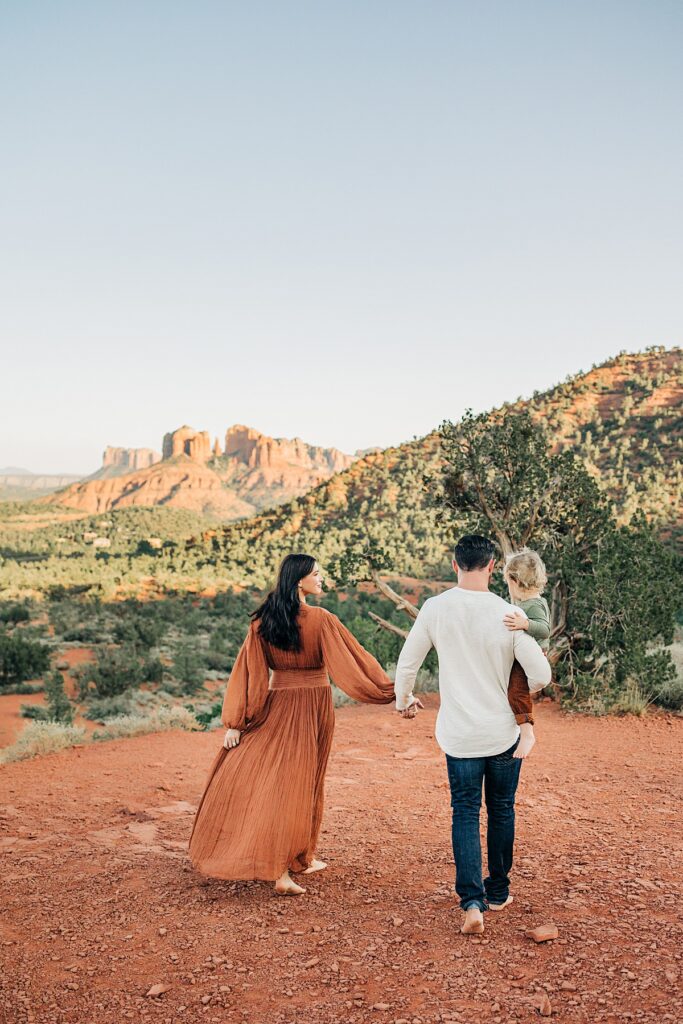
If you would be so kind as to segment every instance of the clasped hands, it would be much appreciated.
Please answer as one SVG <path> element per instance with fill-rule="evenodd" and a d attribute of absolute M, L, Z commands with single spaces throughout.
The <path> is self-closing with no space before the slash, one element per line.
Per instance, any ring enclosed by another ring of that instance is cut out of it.
<path fill-rule="evenodd" d="M 407 719 L 411 719 L 415 718 L 418 710 L 420 709 L 424 709 L 424 705 L 419 698 L 413 697 L 411 703 L 404 709 L 397 709 L 398 714 L 403 718 Z"/>

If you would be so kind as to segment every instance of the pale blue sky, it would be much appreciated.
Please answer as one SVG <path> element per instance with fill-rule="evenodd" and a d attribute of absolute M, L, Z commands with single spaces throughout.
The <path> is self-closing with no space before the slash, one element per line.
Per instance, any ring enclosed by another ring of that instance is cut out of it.
<path fill-rule="evenodd" d="M 623 349 L 682 342 L 681 271 L 683 266 L 682 5 L 678 0 L 441 0 L 178 2 L 172 0 L 6 1 L 0 4 L 0 235 L 0 333 L 2 377 L 0 465 L 22 465 L 35 471 L 90 472 L 106 444 L 159 447 L 163 432 L 184 422 L 218 433 L 234 422 L 349 450 L 405 440 L 472 406 L 479 410 L 545 387 Z"/>

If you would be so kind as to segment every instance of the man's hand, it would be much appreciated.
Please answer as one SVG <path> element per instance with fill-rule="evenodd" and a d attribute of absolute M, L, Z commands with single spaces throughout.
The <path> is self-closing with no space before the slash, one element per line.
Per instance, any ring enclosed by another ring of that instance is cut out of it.
<path fill-rule="evenodd" d="M 507 628 L 512 631 L 519 630 L 527 630 L 529 626 L 529 619 L 520 610 L 515 612 L 506 614 L 503 620 Z"/>
<path fill-rule="evenodd" d="M 227 729 L 224 739 L 223 745 L 227 750 L 237 746 L 239 743 L 241 734 L 239 730 L 233 729 Z"/>
<path fill-rule="evenodd" d="M 420 709 L 424 709 L 424 705 L 419 698 L 415 697 L 406 709 L 397 709 L 399 714 L 402 718 L 409 719 L 415 718 L 418 710 Z"/>

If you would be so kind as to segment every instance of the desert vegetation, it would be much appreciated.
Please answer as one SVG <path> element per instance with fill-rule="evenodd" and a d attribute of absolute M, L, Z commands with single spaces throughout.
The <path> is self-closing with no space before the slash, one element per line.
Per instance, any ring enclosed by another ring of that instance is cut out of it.
<path fill-rule="evenodd" d="M 334 585 L 322 599 L 386 667 L 395 664 L 408 623 L 400 604 L 418 605 L 428 592 L 451 579 L 450 554 L 455 536 L 466 529 L 495 535 L 502 553 L 527 542 L 541 552 L 551 573 L 548 596 L 553 608 L 554 693 L 568 708 L 642 713 L 652 706 L 678 711 L 683 705 L 683 681 L 672 654 L 681 599 L 679 551 L 681 492 L 680 350 L 653 349 L 637 355 L 623 355 L 540 394 L 482 416 L 470 415 L 400 447 L 371 453 L 302 496 L 252 518 L 225 525 L 183 509 L 134 507 L 92 516 L 34 502 L 0 504 L 0 694 L 46 692 L 23 707 L 37 738 L 85 726 L 104 737 L 168 720 L 174 708 L 205 728 L 216 723 L 223 688 L 246 630 L 250 612 L 270 582 L 279 559 L 294 548 L 314 552 Z M 76 663 L 62 660 L 72 648 L 88 655 Z M 425 668 L 428 687 L 436 668 L 432 657 Z"/>

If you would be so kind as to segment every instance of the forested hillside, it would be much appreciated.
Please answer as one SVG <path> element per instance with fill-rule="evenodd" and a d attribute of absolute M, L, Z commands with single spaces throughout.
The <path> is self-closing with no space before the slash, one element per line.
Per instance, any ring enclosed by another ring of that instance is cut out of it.
<path fill-rule="evenodd" d="M 263 514 L 219 527 L 190 512 L 168 509 L 127 509 L 98 516 L 57 515 L 49 522 L 46 507 L 3 505 L 0 517 L 0 553 L 1 587 L 5 592 L 40 591 L 56 584 L 94 585 L 107 594 L 119 589 L 218 588 L 231 583 L 261 587 L 272 577 L 274 563 L 285 553 L 294 549 L 313 551 L 325 566 L 366 535 L 384 548 L 397 573 L 420 577 L 439 577 L 448 571 L 453 529 L 439 526 L 423 480 L 439 475 L 439 436 L 436 432 L 397 447 L 372 453 L 304 495 Z M 576 450 L 614 502 L 618 518 L 626 523 L 640 506 L 664 535 L 679 541 L 682 529 L 681 402 L 681 349 L 656 349 L 637 354 L 624 354 L 531 398 L 510 403 L 513 408 L 528 408 L 534 418 L 543 423 L 555 447 Z"/>

